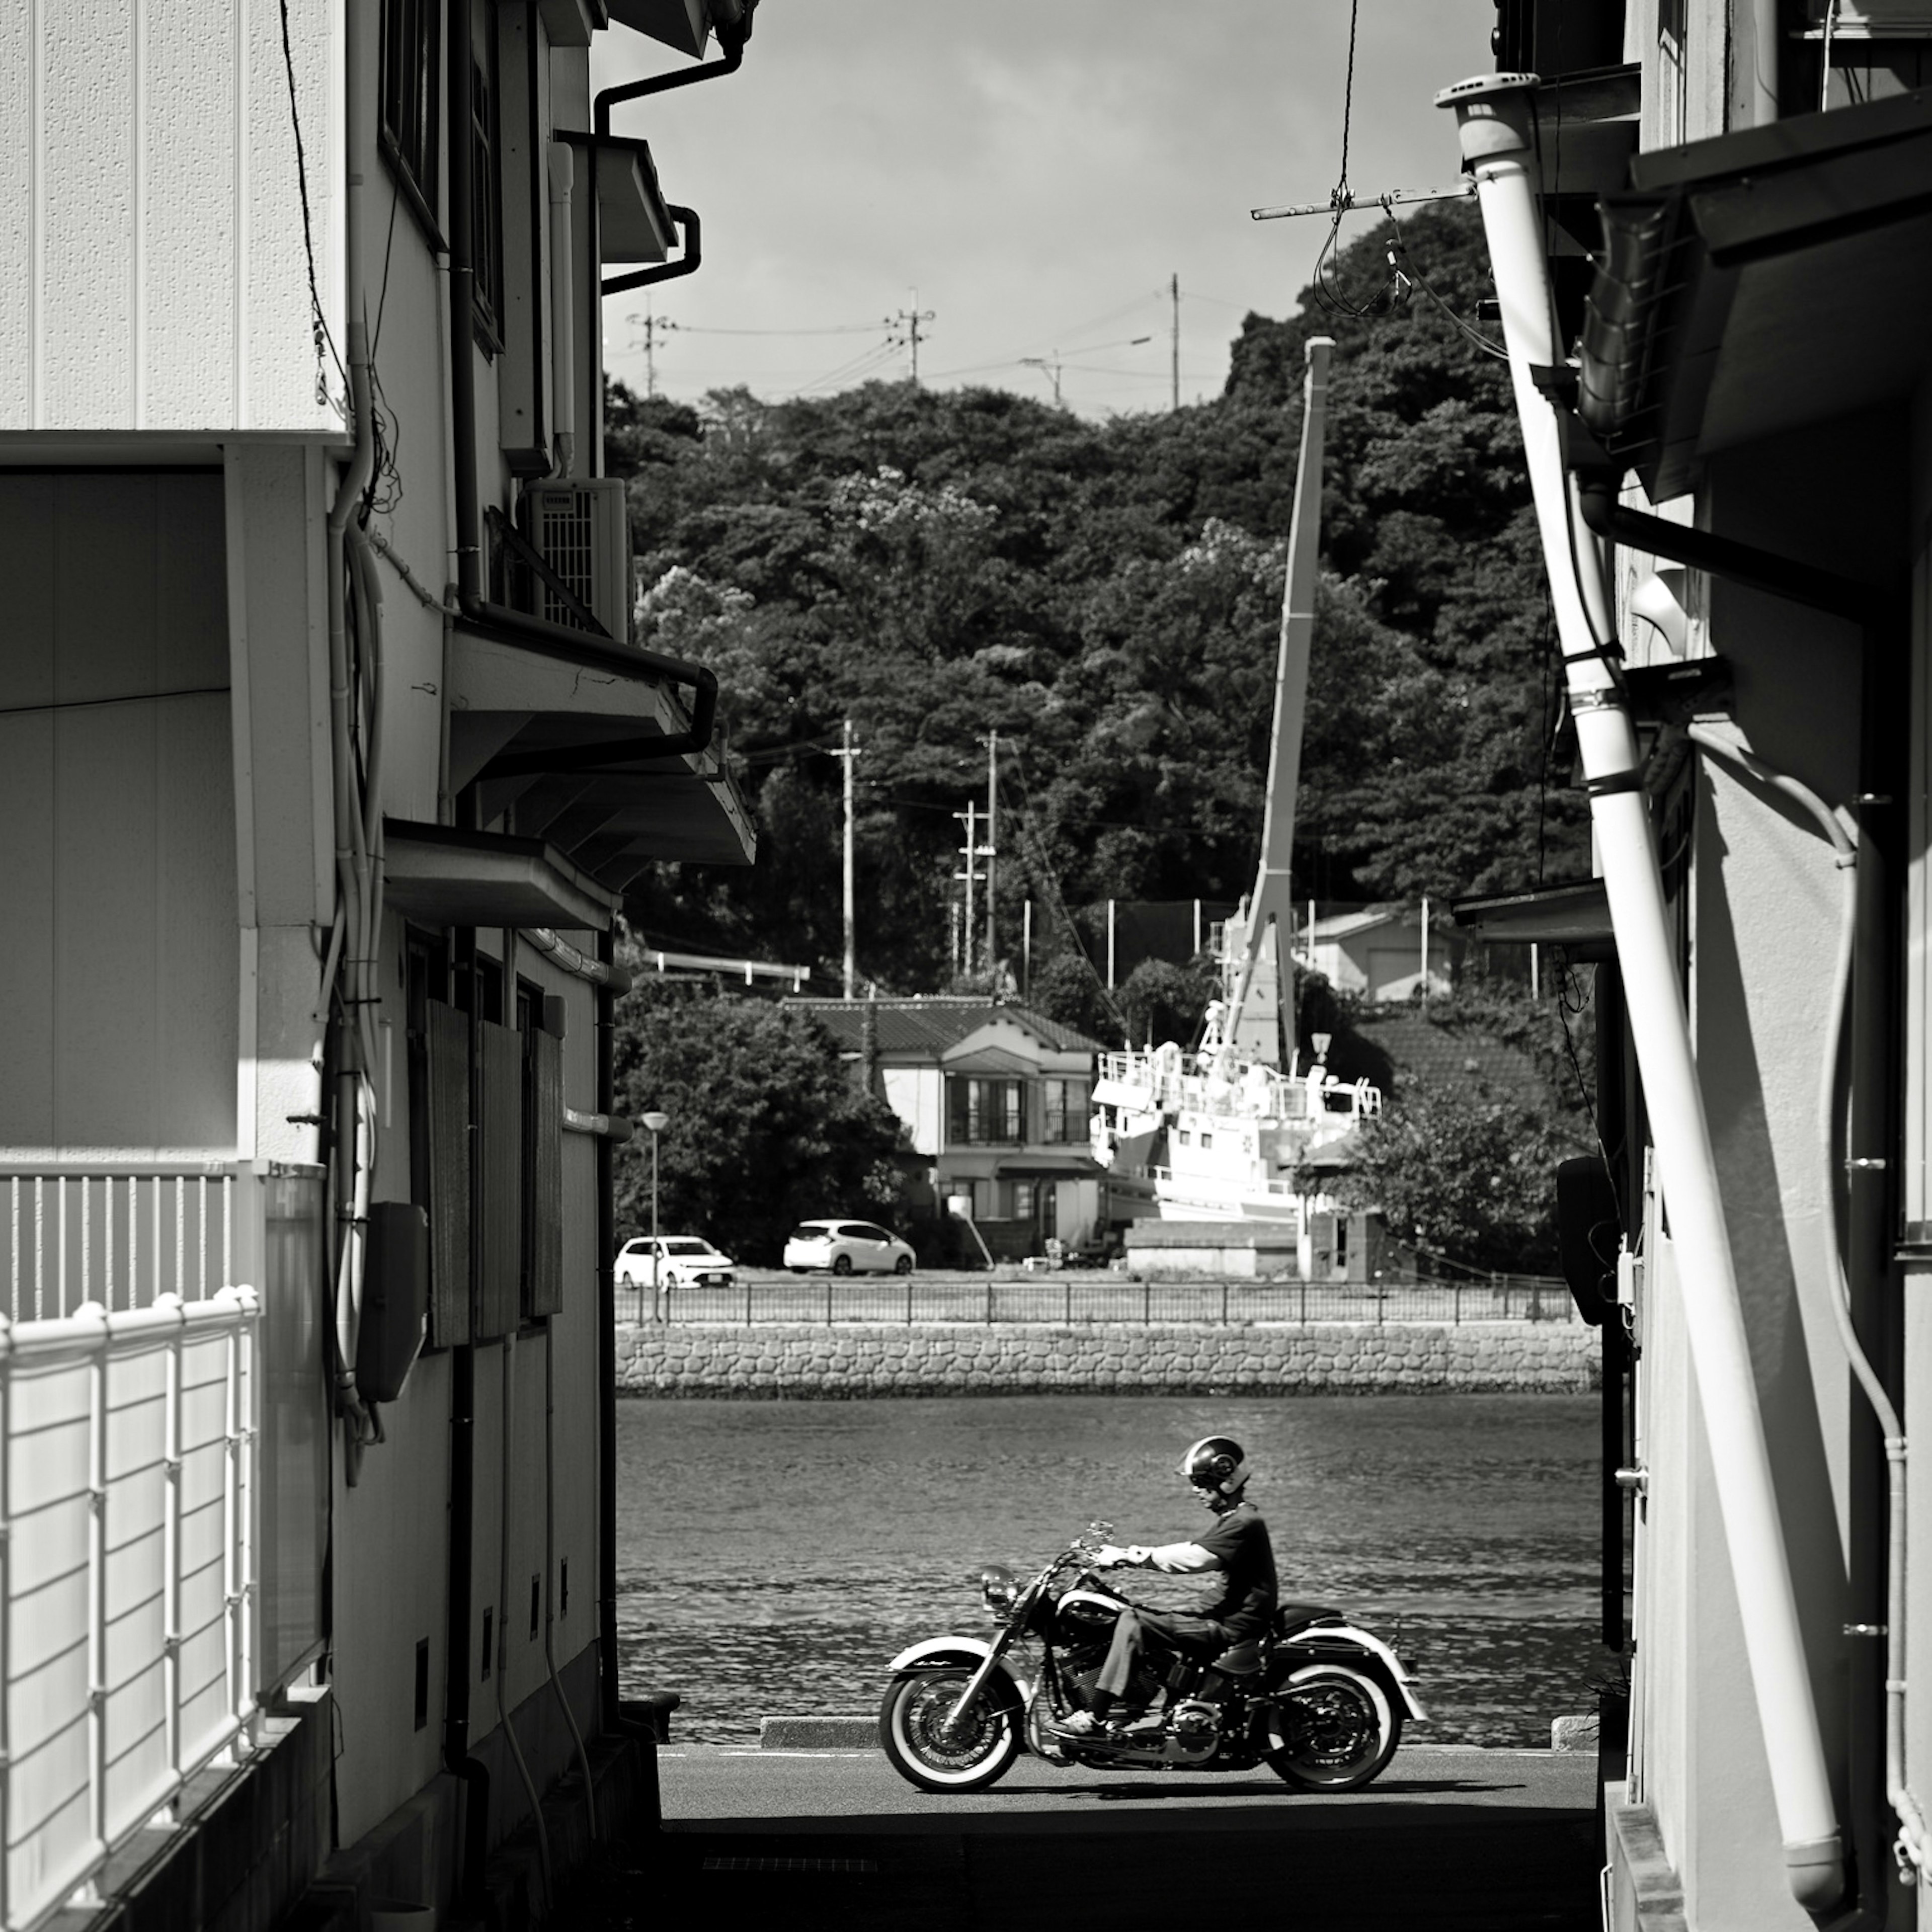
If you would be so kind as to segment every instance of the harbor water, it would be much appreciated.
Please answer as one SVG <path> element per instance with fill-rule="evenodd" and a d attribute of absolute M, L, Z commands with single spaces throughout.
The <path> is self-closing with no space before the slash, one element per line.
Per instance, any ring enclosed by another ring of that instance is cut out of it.
<path fill-rule="evenodd" d="M 1237 1436 L 1257 1472 L 1250 1494 L 1269 1520 L 1285 1598 L 1336 1605 L 1400 1642 L 1432 1721 L 1418 1738 L 1484 1745 L 1547 1744 L 1552 1718 L 1594 1709 L 1594 1688 L 1613 1666 L 1598 1642 L 1598 1409 L 1594 1397 L 1384 1394 L 1342 1397 L 992 1396 L 840 1402 L 626 1401 L 618 1406 L 619 1637 L 625 1689 L 680 1691 L 674 1737 L 699 1743 L 753 1743 L 760 1716 L 875 1711 L 889 1660 L 912 1641 L 946 1633 L 989 1634 L 976 1588 L 982 1563 L 1035 1568 L 1094 1517 L 1112 1522 L 1121 1541 L 1181 1540 L 1206 1520 L 1174 1466 L 1187 1443 L 1210 1432 Z M 1118 1574 L 1130 1596 L 1172 1606 L 1198 1598 L 1200 1585 L 1136 1571 Z"/>

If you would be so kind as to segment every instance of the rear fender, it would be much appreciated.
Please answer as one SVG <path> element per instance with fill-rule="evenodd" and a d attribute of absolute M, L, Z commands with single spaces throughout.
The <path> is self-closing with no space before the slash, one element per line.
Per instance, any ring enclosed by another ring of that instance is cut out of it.
<path fill-rule="evenodd" d="M 984 1640 L 968 1637 L 952 1636 L 926 1640 L 901 1652 L 887 1667 L 893 1677 L 914 1675 L 920 1670 L 960 1666 L 976 1672 L 984 1666 L 992 1653 L 992 1646 Z M 1001 1656 L 993 1673 L 987 1680 L 982 1694 L 992 1695 L 1004 1708 L 1022 1703 L 1030 1686 L 1008 1657 Z"/>
<path fill-rule="evenodd" d="M 1316 1663 L 1327 1659 L 1345 1664 L 1352 1660 L 1380 1678 L 1400 1700 L 1411 1720 L 1429 1722 L 1427 1712 L 1414 1694 L 1400 1660 L 1387 1643 L 1372 1633 L 1352 1625 L 1323 1625 L 1314 1635 L 1317 1640 L 1305 1644 L 1294 1639 L 1283 1648 L 1297 1658 L 1295 1675 L 1300 1675 L 1301 1657 Z"/>

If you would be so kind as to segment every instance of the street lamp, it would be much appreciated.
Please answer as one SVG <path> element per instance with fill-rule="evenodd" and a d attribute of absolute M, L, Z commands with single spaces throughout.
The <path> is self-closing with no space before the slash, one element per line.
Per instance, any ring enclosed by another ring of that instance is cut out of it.
<path fill-rule="evenodd" d="M 653 1320 L 658 1319 L 662 1313 L 662 1292 L 660 1283 L 661 1251 L 658 1235 L 658 1136 L 669 1125 L 669 1115 L 656 1109 L 643 1114 L 640 1120 L 651 1137 L 651 1208 L 652 1284 L 653 1292 Z"/>

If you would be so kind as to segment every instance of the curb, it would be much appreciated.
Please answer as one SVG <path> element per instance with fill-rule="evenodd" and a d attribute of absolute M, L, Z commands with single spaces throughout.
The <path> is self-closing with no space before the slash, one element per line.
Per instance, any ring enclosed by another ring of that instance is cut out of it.
<path fill-rule="evenodd" d="M 760 1720 L 759 1748 L 766 1750 L 872 1749 L 878 1743 L 878 1719 L 872 1715 L 820 1715 L 818 1716 L 764 1716 Z M 1596 1718 L 1569 1716 L 1552 1720 L 1550 1751 L 1556 1753 L 1594 1753 L 1598 1745 Z M 1412 1740 L 1408 1748 L 1479 1750 L 1481 1747 L 1431 1746 Z"/>
<path fill-rule="evenodd" d="M 879 1736 L 878 1720 L 875 1715 L 833 1715 L 827 1716 L 766 1716 L 760 1718 L 759 1743 L 760 1749 L 869 1749 L 877 1746 Z"/>

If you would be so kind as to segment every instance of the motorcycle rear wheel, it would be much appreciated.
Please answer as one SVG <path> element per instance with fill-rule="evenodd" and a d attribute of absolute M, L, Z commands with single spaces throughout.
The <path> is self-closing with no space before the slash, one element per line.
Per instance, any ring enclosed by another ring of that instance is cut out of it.
<path fill-rule="evenodd" d="M 1312 1672 L 1286 1689 L 1282 1698 L 1287 1741 L 1284 1749 L 1268 1754 L 1269 1766 L 1288 1784 L 1310 1791 L 1345 1792 L 1366 1786 L 1385 1768 L 1399 1744 L 1403 1714 L 1373 1678 L 1338 1665 Z"/>
<path fill-rule="evenodd" d="M 880 1708 L 880 1735 L 882 1749 L 894 1769 L 916 1787 L 937 1792 L 971 1792 L 988 1788 L 1005 1774 L 1024 1748 L 1018 1709 L 989 1684 L 956 1738 L 946 1736 L 944 1730 L 974 1671 L 962 1666 L 924 1670 L 898 1678 L 889 1687 Z"/>

